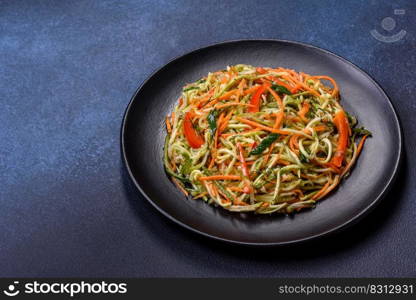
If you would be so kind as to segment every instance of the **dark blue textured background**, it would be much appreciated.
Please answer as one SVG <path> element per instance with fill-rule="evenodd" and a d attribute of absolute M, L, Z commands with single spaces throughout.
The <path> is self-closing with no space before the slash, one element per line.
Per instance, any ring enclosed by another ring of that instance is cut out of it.
<path fill-rule="evenodd" d="M 28 1 L 0 1 L 0 205 L 0 276 L 279 276 L 416 276 L 416 205 L 414 200 L 416 171 L 415 134 L 416 1 L 348 1 L 60 1 Z M 274 38 L 301 41 L 330 50 L 348 59 L 366 71 L 382 85 L 397 109 L 404 131 L 406 155 L 398 183 L 379 207 L 358 225 L 339 235 L 316 242 L 289 248 L 260 249 L 236 247 L 209 240 L 188 232 L 162 217 L 138 193 L 131 184 L 122 165 L 119 147 L 119 130 L 124 110 L 138 85 L 156 69 L 175 57 L 196 48 L 225 40 L 245 38 Z M 387 35 L 380 25 L 381 19 L 390 15 L 398 22 L 393 34 L 404 28 L 408 33 L 401 41 L 389 44 L 377 41 L 368 32 L 374 28 Z M 406 15 L 393 15 L 393 9 L 406 9 Z"/>

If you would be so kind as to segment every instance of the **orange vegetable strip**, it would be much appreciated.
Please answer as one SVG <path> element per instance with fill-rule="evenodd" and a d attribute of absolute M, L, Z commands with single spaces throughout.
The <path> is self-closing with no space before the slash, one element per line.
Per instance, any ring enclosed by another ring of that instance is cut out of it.
<path fill-rule="evenodd" d="M 231 90 L 225 93 L 217 99 L 221 100 L 225 100 L 228 99 L 232 96 L 238 93 L 238 89 L 234 89 L 232 90 Z"/>
<path fill-rule="evenodd" d="M 328 127 L 324 125 L 318 125 L 312 128 L 317 132 L 324 131 L 328 129 Z"/>
<path fill-rule="evenodd" d="M 259 128 L 270 132 L 277 133 L 285 135 L 287 135 L 291 134 L 290 132 L 283 130 L 275 129 L 258 123 L 244 118 L 238 117 L 236 117 L 236 119 L 243 123 L 244 123 L 253 127 Z"/>
<path fill-rule="evenodd" d="M 198 178 L 198 179 L 202 181 L 211 180 L 240 180 L 242 179 L 241 176 L 233 175 L 214 175 L 210 176 L 202 176 Z"/>
<path fill-rule="evenodd" d="M 335 165 L 336 167 L 340 167 L 341 166 L 344 159 L 346 149 L 348 145 L 349 129 L 349 125 L 347 117 L 344 111 L 343 110 L 339 110 L 335 115 L 334 119 L 334 123 L 336 126 L 338 130 L 339 135 L 338 140 L 338 146 L 333 158 L 331 159 L 331 163 Z"/>
<path fill-rule="evenodd" d="M 237 143 L 237 147 L 239 151 L 239 161 L 240 159 L 243 175 L 246 176 L 248 179 L 250 176 L 250 174 L 244 157 L 244 153 L 242 147 L 240 143 Z"/>
<path fill-rule="evenodd" d="M 253 95 L 251 98 L 250 103 L 253 106 L 248 108 L 248 112 L 258 112 L 259 110 L 260 105 L 261 101 L 261 96 L 267 89 L 270 85 L 269 83 L 264 83 Z"/>
<path fill-rule="evenodd" d="M 177 179 L 173 177 L 171 177 L 173 182 L 174 182 L 176 186 L 180 189 L 183 194 L 185 194 L 185 196 L 188 196 L 188 192 L 184 189 Z"/>
<path fill-rule="evenodd" d="M 293 152 L 297 153 L 298 151 L 297 149 L 299 148 L 298 143 L 298 139 L 299 135 L 297 134 L 294 135 L 293 134 L 289 140 L 289 144 L 290 148 Z"/>
<path fill-rule="evenodd" d="M 166 115 L 166 120 L 165 120 L 168 133 L 171 133 L 172 130 L 171 125 L 169 119 L 168 115 L 167 117 Z"/>
<path fill-rule="evenodd" d="M 320 189 L 322 190 L 319 190 L 317 194 L 315 194 L 312 198 L 312 200 L 317 200 L 315 199 L 319 198 L 320 195 L 324 193 L 326 189 L 330 186 L 330 181 L 329 181 Z"/>
<path fill-rule="evenodd" d="M 280 129 L 281 125 L 283 124 L 283 120 L 285 115 L 283 111 L 282 111 L 276 114 L 276 120 L 273 128 L 276 129 Z"/>
<path fill-rule="evenodd" d="M 242 103 L 236 102 L 232 102 L 230 103 L 220 104 L 215 106 L 215 108 L 220 109 L 231 106 L 246 106 L 251 107 L 254 105 Z"/>
<path fill-rule="evenodd" d="M 266 69 L 261 67 L 257 67 L 256 70 L 256 72 L 260 74 L 264 74 L 268 72 L 267 71 Z"/>
<path fill-rule="evenodd" d="M 218 190 L 218 193 L 225 198 L 224 200 L 223 198 L 222 203 L 231 203 L 231 200 L 220 190 Z"/>
<path fill-rule="evenodd" d="M 176 112 L 172 111 L 171 116 L 171 122 L 173 125 L 175 117 L 175 113 Z"/>
<path fill-rule="evenodd" d="M 214 153 L 212 153 L 213 156 L 211 158 L 210 165 L 209 163 L 208 169 L 210 169 L 214 166 L 215 160 Z"/>
<path fill-rule="evenodd" d="M 304 121 L 307 122 L 307 119 L 305 115 L 307 114 L 310 108 L 310 107 L 309 103 L 305 101 L 303 104 L 302 108 L 301 109 L 298 113 L 299 117 Z"/>
<path fill-rule="evenodd" d="M 230 189 L 228 190 L 239 192 L 243 192 L 243 189 L 235 186 L 231 186 L 227 188 Z"/>
<path fill-rule="evenodd" d="M 238 96 L 240 97 L 242 96 L 244 92 L 244 88 L 246 87 L 246 80 L 247 79 L 243 78 L 238 85 Z"/>
<path fill-rule="evenodd" d="M 289 84 L 286 83 L 276 78 L 275 81 L 278 85 L 284 86 L 286 88 L 292 93 L 294 93 L 294 87 Z M 283 74 L 282 78 L 290 82 L 293 82 L 290 77 L 284 76 Z M 296 86 L 296 83 L 295 84 Z"/>
<path fill-rule="evenodd" d="M 282 100 L 278 94 L 272 89 L 269 87 L 267 88 L 268 90 L 276 100 L 278 104 L 280 109 L 283 111 L 284 109 L 284 105 Z"/>
<path fill-rule="evenodd" d="M 325 76 L 321 75 L 323 76 L 313 76 L 310 78 L 322 79 L 330 81 L 333 86 L 333 90 L 331 95 L 334 97 L 339 93 L 339 89 L 337 84 L 335 80 L 331 77 L 329 76 Z"/>
<path fill-rule="evenodd" d="M 308 86 L 308 85 L 303 82 L 299 81 L 299 80 L 294 78 L 290 76 L 288 77 L 297 85 L 298 85 L 304 89 L 308 91 L 314 95 L 318 97 L 320 97 L 320 94 L 316 91 Z M 283 75 L 282 77 L 284 78 Z"/>
<path fill-rule="evenodd" d="M 291 163 L 287 161 L 280 159 L 279 158 L 276 162 L 276 164 L 285 165 L 290 165 Z"/>
<path fill-rule="evenodd" d="M 254 164 L 255 161 L 246 161 L 246 163 L 245 161 L 246 165 L 250 165 Z M 241 162 L 236 162 L 235 164 L 236 166 L 240 166 L 241 164 Z"/>
<path fill-rule="evenodd" d="M 321 194 L 319 198 L 323 198 L 324 197 L 334 189 L 335 189 L 335 188 L 339 183 L 340 182 L 339 178 L 340 177 L 336 178 L 334 182 Z"/>
<path fill-rule="evenodd" d="M 215 134 L 214 145 L 214 149 L 218 148 L 217 147 L 218 140 L 219 134 L 219 130 L 216 130 Z M 224 113 L 221 113 L 220 116 L 217 121 L 217 128 L 219 128 L 224 117 Z"/>
<path fill-rule="evenodd" d="M 244 93 L 245 95 L 254 93 L 262 86 L 260 85 L 256 85 L 250 88 L 245 90 Z"/>
<path fill-rule="evenodd" d="M 368 136 L 369 135 L 364 135 L 366 136 L 363 136 L 359 143 L 359 144 L 357 148 L 357 153 L 355 159 L 352 159 L 342 172 L 341 175 L 341 177 L 345 175 L 349 170 L 355 162 L 358 157 L 359 156 L 364 144 L 366 139 Z"/>
<path fill-rule="evenodd" d="M 273 149 L 276 142 L 275 140 L 270 146 L 269 150 L 265 158 L 262 163 L 262 166 L 265 166 L 267 163 L 269 159 Z"/>
<path fill-rule="evenodd" d="M 219 135 L 223 134 L 222 133 L 228 125 L 229 120 L 230 120 L 233 113 L 232 109 L 224 118 L 220 127 L 219 128 Z"/>

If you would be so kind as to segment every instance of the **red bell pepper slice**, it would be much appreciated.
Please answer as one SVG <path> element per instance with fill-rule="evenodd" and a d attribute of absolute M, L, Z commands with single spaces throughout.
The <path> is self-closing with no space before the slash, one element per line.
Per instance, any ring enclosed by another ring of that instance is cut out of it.
<path fill-rule="evenodd" d="M 261 86 L 257 90 L 253 95 L 251 98 L 250 103 L 251 105 L 253 105 L 248 108 L 248 112 L 258 112 L 259 110 L 260 105 L 261 101 L 261 95 L 266 91 L 269 86 L 270 88 L 270 83 L 266 82 Z"/>
<path fill-rule="evenodd" d="M 202 138 L 197 132 L 194 127 L 192 123 L 191 114 L 187 112 L 184 117 L 183 130 L 184 128 L 184 134 L 189 144 L 192 148 L 199 148 L 204 144 L 204 140 Z"/>

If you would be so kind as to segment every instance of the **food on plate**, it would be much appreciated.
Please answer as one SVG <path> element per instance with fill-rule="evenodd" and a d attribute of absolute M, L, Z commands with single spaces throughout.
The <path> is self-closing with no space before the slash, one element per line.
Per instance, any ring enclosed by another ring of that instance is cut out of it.
<path fill-rule="evenodd" d="M 262 214 L 278 213 L 291 213 L 306 208 L 314 207 L 315 203 L 332 192 L 349 173 L 363 148 L 365 139 L 372 134 L 363 127 L 358 127 L 356 118 L 348 113 L 341 105 L 338 85 L 334 79 L 326 75 L 315 76 L 280 67 L 276 68 L 258 67 L 240 64 L 228 67 L 224 70 L 213 72 L 193 83 L 185 85 L 177 104 L 171 114 L 166 117 L 167 134 L 164 149 L 164 164 L 167 173 L 185 195 L 211 203 L 233 212 L 254 212 Z"/>

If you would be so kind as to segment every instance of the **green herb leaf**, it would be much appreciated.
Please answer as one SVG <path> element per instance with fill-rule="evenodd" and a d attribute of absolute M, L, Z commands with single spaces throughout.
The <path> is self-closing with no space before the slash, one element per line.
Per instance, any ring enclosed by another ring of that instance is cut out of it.
<path fill-rule="evenodd" d="M 353 131 L 355 134 L 360 135 L 365 135 L 372 136 L 372 133 L 368 130 L 363 127 L 359 128 L 354 128 Z"/>
<path fill-rule="evenodd" d="M 273 89 L 277 92 L 284 94 L 291 95 L 292 93 L 285 87 L 280 85 L 274 84 L 272 85 L 272 89 Z"/>
<path fill-rule="evenodd" d="M 256 155 L 260 154 L 276 140 L 279 136 L 279 134 L 273 133 L 271 133 L 261 141 L 261 142 L 256 148 L 251 151 L 249 155 Z"/>
<path fill-rule="evenodd" d="M 214 135 L 217 128 L 217 123 L 218 111 L 214 109 L 215 110 L 211 110 L 207 118 L 211 133 L 212 137 Z"/>

